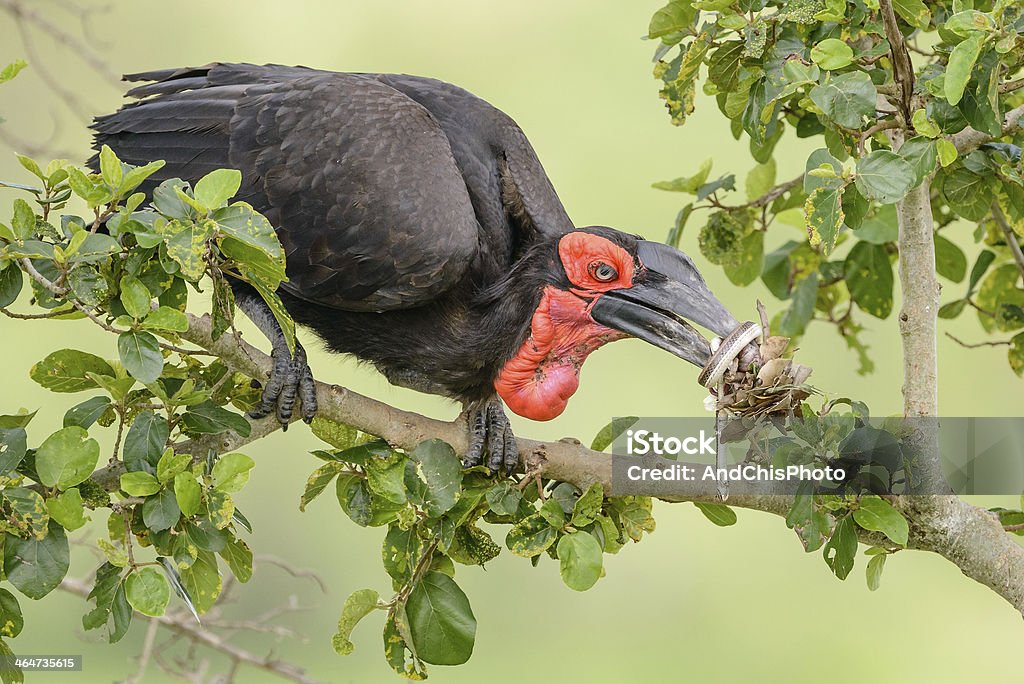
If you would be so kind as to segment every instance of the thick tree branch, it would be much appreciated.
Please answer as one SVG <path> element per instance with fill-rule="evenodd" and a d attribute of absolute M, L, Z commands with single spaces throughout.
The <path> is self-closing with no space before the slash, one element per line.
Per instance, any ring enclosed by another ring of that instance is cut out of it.
<path fill-rule="evenodd" d="M 911 522 L 910 548 L 936 552 L 954 563 L 967 576 L 992 589 L 1024 614 L 1024 550 L 1004 531 L 994 515 L 951 496 L 905 496 L 894 500 Z M 406 412 L 338 386 L 320 383 L 316 384 L 321 416 L 381 437 L 396 447 L 411 448 L 425 439 L 438 438 L 448 442 L 460 453 L 467 447 L 467 428 L 463 420 L 445 422 Z M 612 479 L 612 455 L 591 450 L 571 438 L 547 443 L 520 438 L 521 468 L 554 480 L 572 483 L 583 489 L 599 481 L 610 495 L 616 494 Z M 271 358 L 243 340 L 227 333 L 215 342 L 211 338 L 211 318 L 189 316 L 189 330 L 181 337 L 217 355 L 233 370 L 264 379 L 271 368 Z M 794 499 L 779 492 L 771 482 L 755 483 L 740 481 L 730 485 L 729 505 L 786 516 Z M 720 502 L 715 482 L 698 480 L 687 483 L 687 490 L 680 494 L 679 483 L 651 483 L 650 494 L 669 502 Z M 272 417 L 255 423 L 249 438 L 229 437 L 217 446 L 228 451 L 274 432 L 280 426 Z M 862 531 L 862 542 L 877 543 L 879 539 Z"/>

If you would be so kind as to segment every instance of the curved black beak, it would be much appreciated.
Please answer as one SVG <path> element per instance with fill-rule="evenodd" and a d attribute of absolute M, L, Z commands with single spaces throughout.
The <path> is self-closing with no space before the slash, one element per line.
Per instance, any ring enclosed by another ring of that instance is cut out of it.
<path fill-rule="evenodd" d="M 637 256 L 645 271 L 639 274 L 631 288 L 610 291 L 598 298 L 592 307 L 591 316 L 598 323 L 644 340 L 702 368 L 711 354 L 709 344 L 688 322 L 703 326 L 723 338 L 738 326 L 738 322 L 709 290 L 691 259 L 680 251 L 660 243 L 640 240 Z"/>

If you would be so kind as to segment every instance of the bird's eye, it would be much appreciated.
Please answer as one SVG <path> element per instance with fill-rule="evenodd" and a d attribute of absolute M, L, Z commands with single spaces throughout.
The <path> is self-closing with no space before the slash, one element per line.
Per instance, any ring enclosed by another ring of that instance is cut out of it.
<path fill-rule="evenodd" d="M 608 264 L 603 262 L 594 262 L 589 267 L 589 274 L 595 279 L 601 282 L 609 282 L 614 280 L 619 276 L 615 268 Z"/>

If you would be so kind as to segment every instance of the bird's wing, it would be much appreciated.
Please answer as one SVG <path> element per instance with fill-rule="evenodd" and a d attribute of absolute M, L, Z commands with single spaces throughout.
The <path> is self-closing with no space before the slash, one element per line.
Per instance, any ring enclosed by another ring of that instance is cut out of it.
<path fill-rule="evenodd" d="M 288 67 L 258 67 L 247 65 L 213 65 L 205 68 L 152 72 L 129 78 L 156 81 L 131 91 L 144 99 L 96 121 L 97 145 L 107 143 L 129 164 L 164 158 L 168 163 L 154 180 L 177 177 L 193 181 L 217 167 L 239 168 L 245 180 L 238 198 L 250 202 L 274 224 L 287 255 L 288 282 L 281 286 L 296 297 L 327 306 L 354 311 L 379 311 L 415 307 L 450 289 L 463 275 L 479 250 L 479 227 L 470 198 L 447 138 L 431 114 L 414 100 L 371 77 Z"/>

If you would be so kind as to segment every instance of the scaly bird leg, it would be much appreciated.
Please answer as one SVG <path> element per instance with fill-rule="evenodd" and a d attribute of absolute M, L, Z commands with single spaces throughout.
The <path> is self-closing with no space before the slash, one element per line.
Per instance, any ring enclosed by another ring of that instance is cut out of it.
<path fill-rule="evenodd" d="M 285 336 L 269 307 L 257 293 L 246 290 L 236 291 L 236 304 L 268 338 L 272 346 L 273 369 L 265 383 L 260 405 L 248 413 L 250 418 L 258 419 L 274 413 L 285 431 L 290 423 L 297 398 L 301 402 L 301 417 L 307 423 L 312 421 L 317 411 L 315 382 L 308 365 L 305 349 L 296 340 L 294 357 L 289 351 Z"/>
<path fill-rule="evenodd" d="M 486 400 L 469 405 L 466 411 L 469 427 L 469 445 L 463 460 L 464 468 L 482 464 L 485 446 L 487 451 L 487 465 L 493 474 L 503 471 L 510 476 L 518 466 L 519 456 L 516 440 L 502 402 L 496 396 Z"/>

